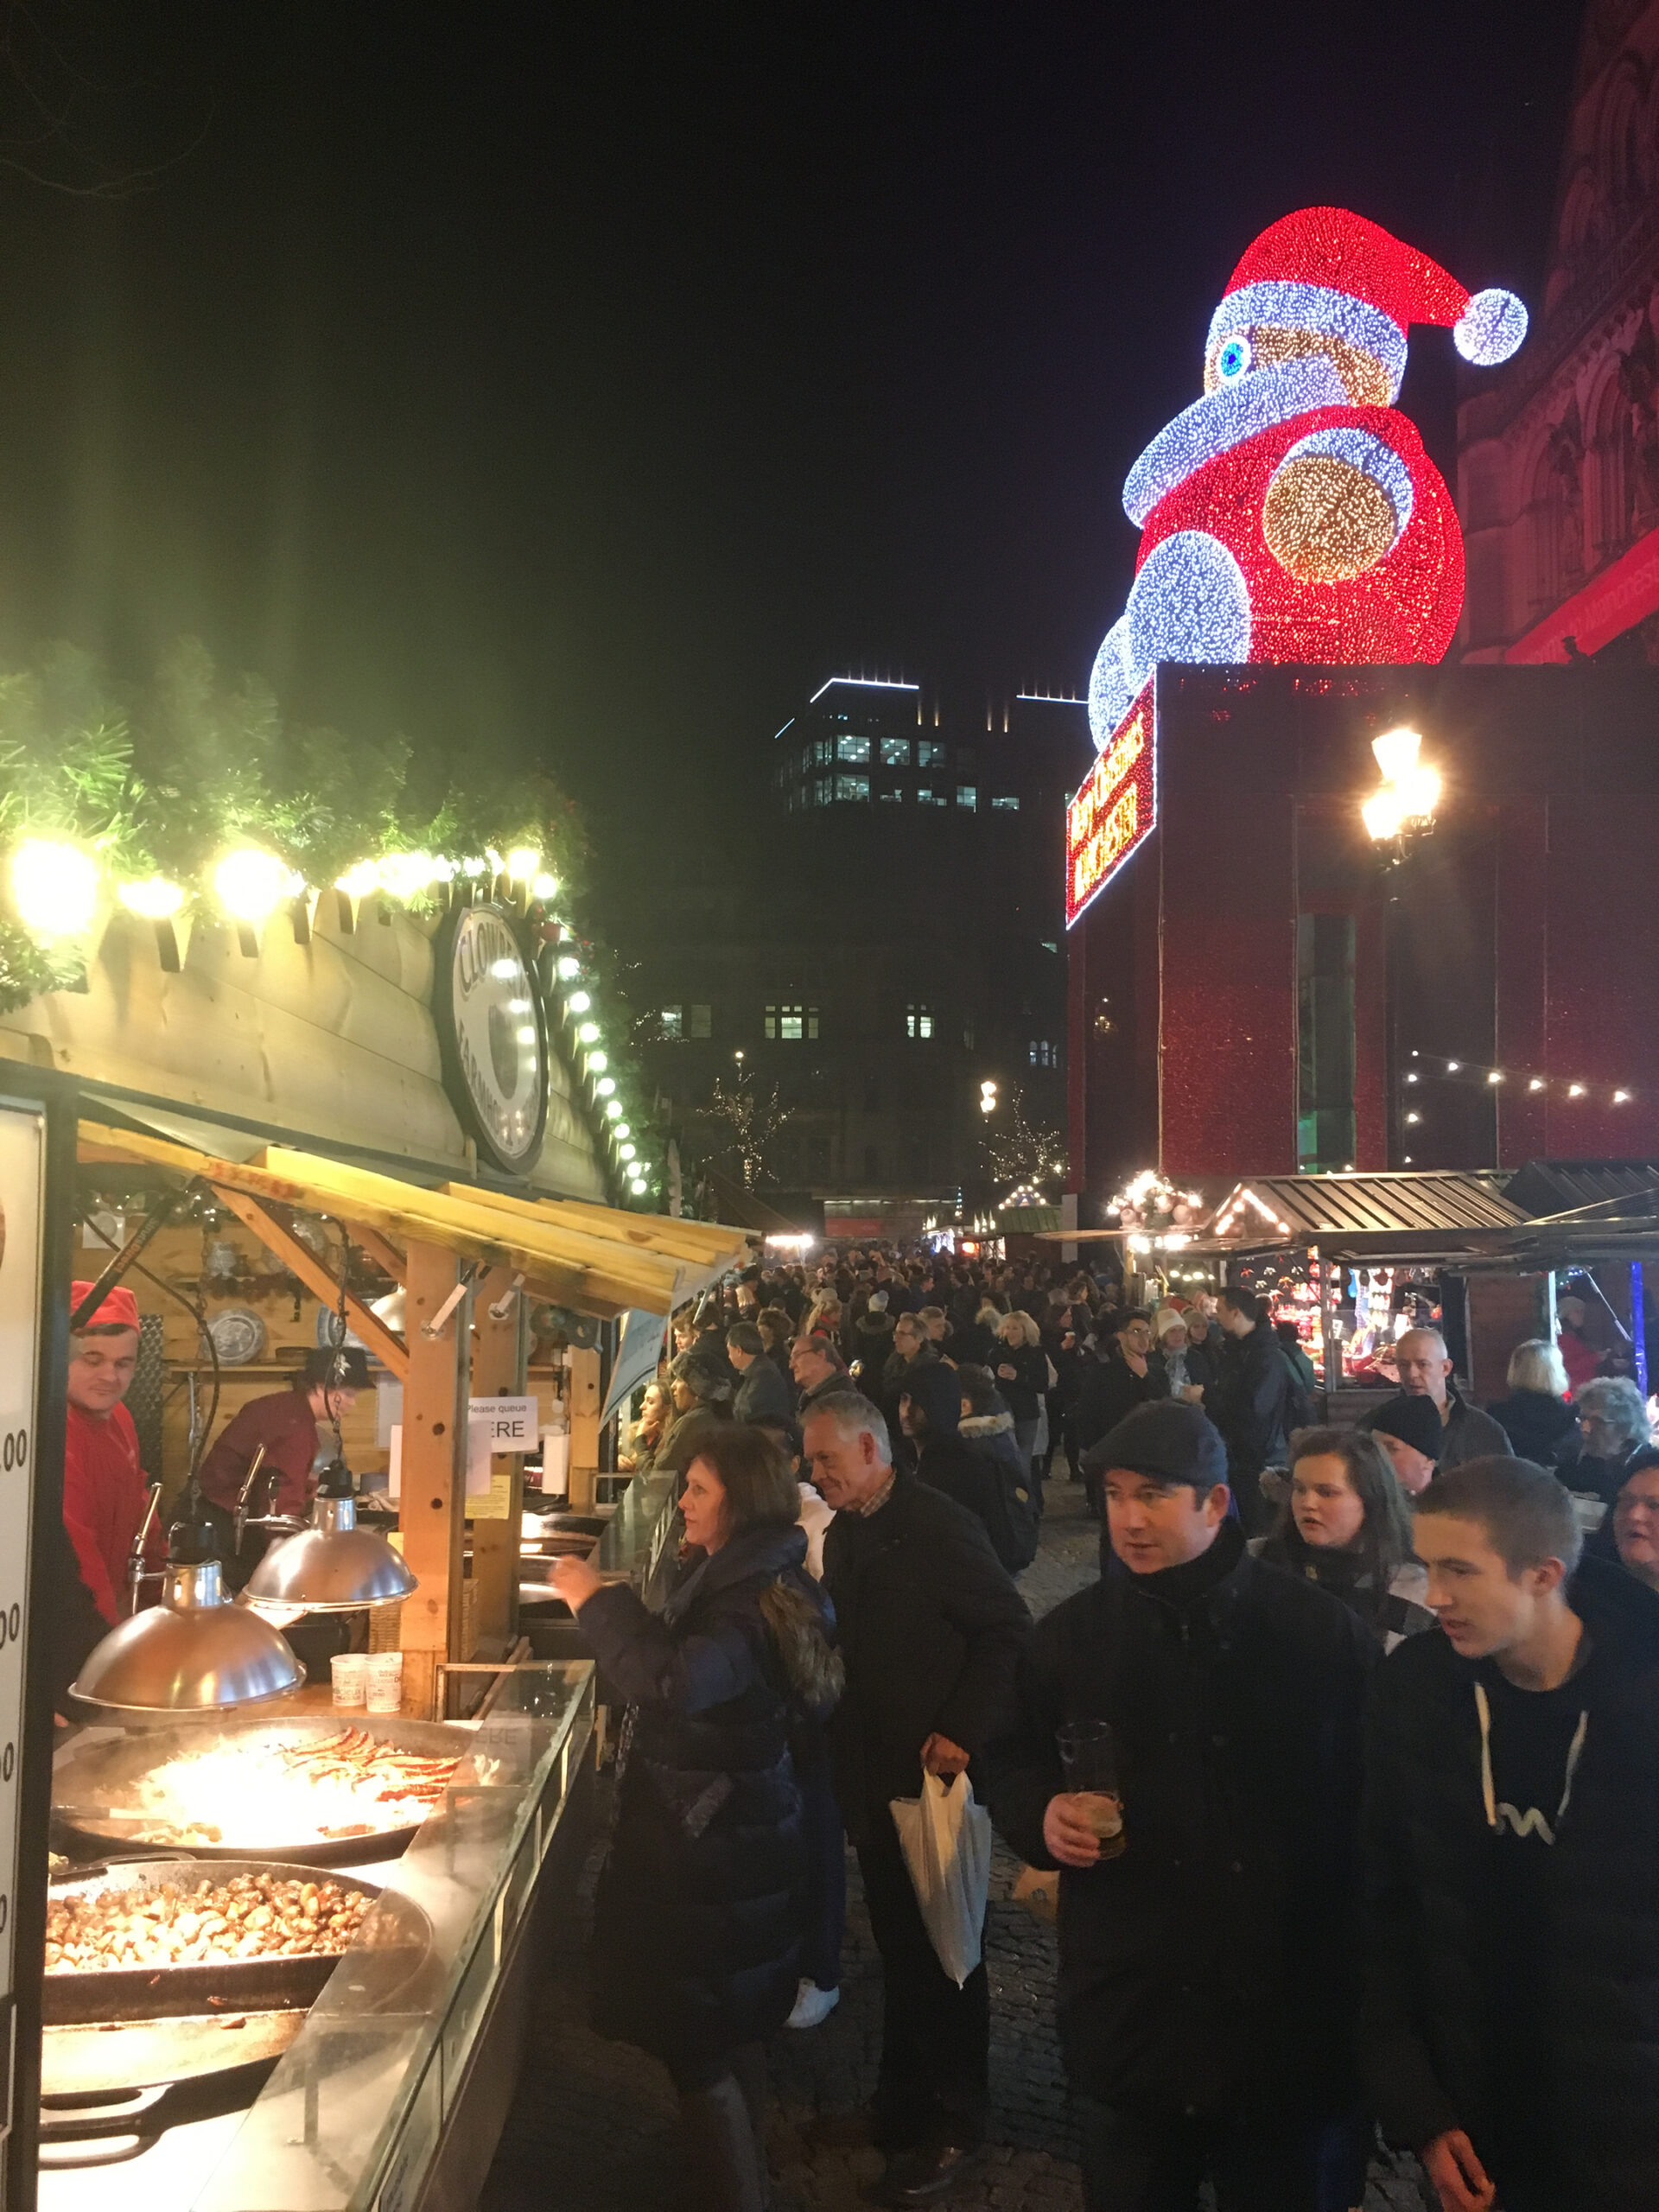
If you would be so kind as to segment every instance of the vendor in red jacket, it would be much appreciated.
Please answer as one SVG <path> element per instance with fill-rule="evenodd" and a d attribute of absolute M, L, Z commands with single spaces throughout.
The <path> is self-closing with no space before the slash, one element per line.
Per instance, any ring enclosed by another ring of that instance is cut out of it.
<path fill-rule="evenodd" d="M 149 1489 L 132 1418 L 123 1402 L 135 1373 L 139 1345 L 139 1313 L 131 1291 L 118 1285 L 108 1291 L 92 1315 L 71 1338 L 64 1474 L 64 1517 L 83 1581 L 104 1619 L 112 1626 L 130 1611 L 130 1564 L 133 1544 L 147 1510 Z M 147 1572 L 159 1573 L 165 1553 L 165 1535 L 158 1525 L 145 1541 Z M 94 1287 L 88 1281 L 71 1285 L 71 1312 L 75 1313 Z M 152 1600 L 154 1587 L 141 1591 L 141 1603 Z"/>
<path fill-rule="evenodd" d="M 249 1402 L 231 1420 L 205 1458 L 200 1474 L 200 1491 L 222 1519 L 228 1582 L 238 1587 L 268 1548 L 270 1531 L 251 1530 L 240 1558 L 232 1561 L 229 1523 L 256 1452 L 264 1446 L 264 1457 L 246 1508 L 251 1517 L 277 1514 L 303 1522 L 309 1516 L 315 1484 L 313 1471 L 321 1441 L 321 1425 L 348 1414 L 368 1380 L 365 1353 L 354 1346 L 340 1352 L 321 1350 L 308 1353 L 290 1386 Z"/>

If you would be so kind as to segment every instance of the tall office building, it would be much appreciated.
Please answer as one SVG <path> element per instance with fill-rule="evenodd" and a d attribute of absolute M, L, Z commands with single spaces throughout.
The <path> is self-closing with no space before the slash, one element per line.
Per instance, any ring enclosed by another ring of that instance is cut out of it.
<path fill-rule="evenodd" d="M 727 1192 L 737 1169 L 729 1127 L 707 1111 L 717 1078 L 769 1096 L 775 1084 L 784 1116 L 755 1195 L 777 1212 L 855 1233 L 913 1233 L 925 1217 L 983 1210 L 1007 1192 L 985 1168 L 981 1086 L 992 1083 L 1005 1122 L 1017 1090 L 1032 1123 L 1063 1128 L 1065 979 L 1061 887 L 1064 804 L 1092 757 L 1083 702 L 1070 695 L 960 696 L 918 679 L 845 674 L 821 680 L 769 742 L 770 825 L 765 849 L 636 886 L 628 937 L 645 1062 L 689 1154 L 721 1161 Z"/>

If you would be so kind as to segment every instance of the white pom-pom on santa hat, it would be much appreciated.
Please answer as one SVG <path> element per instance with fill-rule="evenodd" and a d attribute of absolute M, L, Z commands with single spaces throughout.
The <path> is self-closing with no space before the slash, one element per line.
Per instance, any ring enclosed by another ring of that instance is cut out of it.
<path fill-rule="evenodd" d="M 1494 366 L 1510 359 L 1526 338 L 1529 321 L 1524 304 L 1516 295 L 1500 288 L 1490 288 L 1474 295 L 1453 328 L 1453 341 L 1460 356 L 1477 366 Z"/>

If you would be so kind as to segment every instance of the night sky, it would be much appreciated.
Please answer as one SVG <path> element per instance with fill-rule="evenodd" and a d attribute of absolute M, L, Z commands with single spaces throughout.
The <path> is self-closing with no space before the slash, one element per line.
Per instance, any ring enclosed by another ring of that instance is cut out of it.
<path fill-rule="evenodd" d="M 1203 336 L 1233 262 L 1264 224 L 1310 200 L 1348 203 L 1441 258 L 1471 288 L 1503 282 L 1537 302 L 1580 9 L 1570 0 L 1335 9 L 937 4 L 563 7 L 47 3 L 56 53 L 19 39 L 22 11 L 0 0 L 16 61 L 0 127 L 16 166 L 0 169 L 0 653 L 66 634 L 134 676 L 181 630 L 200 634 L 226 665 L 257 669 L 303 717 L 544 760 L 591 810 L 601 860 L 648 869 L 653 848 L 744 812 L 772 732 L 823 672 L 849 664 L 1080 690 L 1100 635 L 1121 609 L 1136 542 L 1117 495 L 1134 454 L 1198 390 Z M 1450 474 L 1453 374 L 1449 333 L 1417 333 L 1403 397 Z"/>

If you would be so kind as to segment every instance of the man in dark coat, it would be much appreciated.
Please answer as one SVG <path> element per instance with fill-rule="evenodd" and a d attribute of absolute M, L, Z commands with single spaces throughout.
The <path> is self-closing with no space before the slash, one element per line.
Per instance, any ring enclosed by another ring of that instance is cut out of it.
<path fill-rule="evenodd" d="M 1099 1363 L 1084 1373 L 1068 1433 L 1068 1452 L 1075 1451 L 1077 1465 L 1084 1466 L 1090 1448 L 1115 1429 L 1136 1405 L 1168 1395 L 1167 1380 L 1152 1363 L 1153 1338 L 1150 1315 L 1143 1309 L 1129 1309 L 1114 1317 Z M 1090 1510 L 1098 1517 L 1102 1510 L 1099 1485 L 1084 1472 Z"/>
<path fill-rule="evenodd" d="M 1245 1529 L 1254 1531 L 1262 1516 L 1260 1476 L 1265 1467 L 1282 1465 L 1287 1453 L 1287 1415 L 1292 1396 L 1292 1377 L 1263 1301 L 1245 1290 L 1224 1289 L 1217 1299 L 1217 1322 L 1228 1344 L 1217 1380 L 1205 1390 L 1204 1410 L 1220 1430 L 1226 1445 L 1229 1478 Z"/>
<path fill-rule="evenodd" d="M 929 1484 L 894 1470 L 884 1418 L 868 1401 L 850 1391 L 818 1399 L 804 1409 L 803 1429 L 811 1480 L 836 1514 L 824 1539 L 824 1586 L 836 1606 L 848 1685 L 831 1729 L 837 1798 L 857 1854 L 884 1974 L 883 2044 L 873 2120 L 875 2141 L 890 2154 L 883 2198 L 892 2205 L 919 2204 L 941 2193 L 983 2137 L 988 2110 L 989 1982 L 982 1962 L 959 1988 L 940 1965 L 921 1916 L 889 1808 L 893 1800 L 919 1796 L 924 1770 L 949 1777 L 968 1770 L 1005 1716 L 1030 1617 L 974 1515 Z"/>
<path fill-rule="evenodd" d="M 1230 1510 L 1225 1445 L 1198 1407 L 1169 1400 L 1137 1408 L 1107 1440 L 1107 1538 L 1100 1580 L 1045 1616 L 1021 1663 L 1018 1724 L 991 1748 L 989 1802 L 999 1831 L 1027 1864 L 1061 1870 L 1058 2028 L 1082 2126 L 1088 2212 L 1144 2212 L 1195 2202 L 1208 2174 L 1223 2204 L 1299 2212 L 1358 2202 L 1364 2166 L 1363 2139 L 1352 2121 L 1357 1829 L 1364 1696 L 1376 1646 L 1358 1618 L 1332 1595 L 1251 1557 Z M 1087 1800 L 1066 1789 L 1056 1736 L 1066 1724 L 1105 1720 L 1116 1734 L 1124 1847 L 1104 1863 Z"/>
<path fill-rule="evenodd" d="M 734 1420 L 749 1424 L 766 1419 L 790 1419 L 793 1411 L 793 1395 L 787 1382 L 766 1354 L 760 1331 L 752 1322 L 741 1321 L 728 1328 L 726 1338 L 728 1358 L 739 1380 L 733 1407 Z"/>
<path fill-rule="evenodd" d="M 1379 1670 L 1368 1741 L 1365 1821 L 1368 1934 L 1361 2052 L 1374 2108 L 1389 2138 L 1419 2151 L 1446 2212 L 1471 2212 L 1497 2199 L 1506 2212 L 1650 2212 L 1659 2202 L 1659 1594 L 1601 1559 L 1580 1560 L 1580 1536 L 1570 1496 L 1551 1473 L 1513 1457 L 1478 1459 L 1442 1473 L 1416 1503 L 1415 1539 L 1441 1630 L 1407 1640 Z"/>
<path fill-rule="evenodd" d="M 1440 1449 L 1435 1457 L 1443 1471 L 1476 1457 L 1510 1454 L 1511 1448 L 1507 1434 L 1495 1420 L 1463 1399 L 1452 1382 L 1453 1366 L 1444 1338 L 1435 1328 L 1408 1329 L 1396 1340 L 1395 1358 L 1402 1395 L 1424 1397 L 1435 1406 L 1444 1433 Z M 1374 1417 L 1361 1425 L 1371 1426 Z"/>
<path fill-rule="evenodd" d="M 895 1432 L 900 1432 L 899 1407 L 901 1397 L 910 1387 L 909 1378 L 919 1364 L 937 1363 L 938 1356 L 918 1315 L 907 1313 L 899 1317 L 894 1325 L 892 1350 L 884 1364 L 878 1384 L 871 1381 L 865 1385 L 865 1394 L 874 1398 L 880 1406 L 895 1441 L 895 1455 L 902 1464 L 914 1465 L 913 1452 L 899 1451 Z"/>
<path fill-rule="evenodd" d="M 980 1448 L 961 1432 L 964 1407 L 972 1404 L 969 1377 L 979 1376 L 993 1402 L 995 1396 L 982 1370 L 957 1370 L 941 1362 L 918 1364 L 899 1399 L 900 1421 L 915 1449 L 918 1477 L 961 1503 L 982 1522 L 1001 1563 L 1008 1573 L 1016 1573 L 1030 1564 L 1037 1548 L 1038 1526 L 1030 1491 L 1014 1439 L 1012 1417 L 1004 1411 L 999 1414 L 1004 1452 Z"/>

